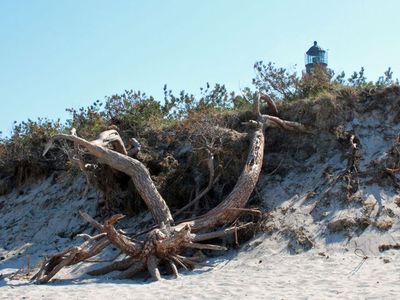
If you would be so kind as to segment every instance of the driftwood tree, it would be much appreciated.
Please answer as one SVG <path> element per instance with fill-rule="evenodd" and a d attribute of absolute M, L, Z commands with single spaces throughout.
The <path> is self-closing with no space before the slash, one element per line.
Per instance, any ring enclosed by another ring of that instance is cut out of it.
<path fill-rule="evenodd" d="M 100 232 L 97 236 L 80 235 L 87 240 L 77 247 L 71 247 L 60 253 L 45 258 L 40 269 L 32 279 L 39 283 L 46 283 L 59 271 L 65 266 L 74 265 L 98 254 L 104 249 L 111 244 L 120 249 L 125 255 L 124 259 L 114 261 L 106 266 L 90 272 L 91 275 L 102 275 L 116 270 L 121 271 L 117 278 L 129 278 L 146 268 L 153 278 L 157 280 L 161 279 L 158 267 L 160 262 L 168 263 L 174 275 L 178 276 L 177 265 L 186 268 L 194 268 L 198 258 L 183 256 L 187 249 L 225 250 L 225 248 L 217 245 L 199 243 L 226 235 L 235 231 L 237 227 L 229 227 L 215 231 L 219 226 L 231 224 L 241 213 L 256 185 L 261 171 L 264 153 L 265 135 L 265 128 L 271 127 L 308 132 L 307 128 L 299 123 L 282 120 L 276 116 L 264 115 L 260 113 L 260 100 L 265 100 L 273 113 L 278 114 L 273 102 L 266 96 L 259 94 L 254 98 L 253 111 L 254 119 L 247 123 L 252 129 L 252 136 L 247 159 L 242 172 L 230 194 L 218 205 L 203 215 L 193 220 L 175 224 L 169 208 L 163 198 L 157 190 L 146 167 L 139 161 L 129 156 L 124 144 L 117 131 L 113 130 L 104 131 L 95 141 L 88 141 L 73 134 L 60 134 L 53 137 L 46 147 L 44 156 L 55 140 L 68 140 L 73 142 L 75 146 L 83 148 L 101 162 L 130 176 L 140 195 L 145 202 L 156 224 L 141 240 L 134 239 L 115 228 L 114 224 L 125 217 L 121 213 L 113 216 L 101 224 L 82 211 L 81 216 Z"/>

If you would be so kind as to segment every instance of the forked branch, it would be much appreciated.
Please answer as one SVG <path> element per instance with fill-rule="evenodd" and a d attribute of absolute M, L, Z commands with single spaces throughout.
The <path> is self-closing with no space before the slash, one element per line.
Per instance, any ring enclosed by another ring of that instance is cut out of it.
<path fill-rule="evenodd" d="M 167 262 L 174 275 L 178 276 L 177 265 L 187 268 L 193 268 L 198 262 L 197 257 L 188 257 L 181 255 L 188 249 L 226 250 L 225 247 L 209 244 L 202 244 L 198 242 L 234 233 L 248 225 L 212 231 L 216 227 L 230 224 L 241 214 L 249 199 L 256 185 L 261 172 L 264 154 L 265 136 L 265 128 L 272 127 L 309 133 L 311 131 L 301 124 L 282 120 L 276 116 L 278 112 L 275 105 L 271 99 L 258 93 L 254 100 L 253 109 L 254 120 L 250 123 L 254 126 L 248 154 L 243 170 L 230 194 L 218 205 L 203 215 L 193 220 L 174 225 L 170 210 L 165 201 L 157 190 L 146 167 L 136 159 L 129 157 L 123 142 L 118 133 L 114 129 L 101 133 L 99 138 L 91 142 L 74 135 L 62 134 L 54 136 L 46 147 L 44 155 L 55 140 L 68 140 L 83 148 L 90 154 L 98 158 L 100 162 L 129 175 L 152 215 L 158 227 L 148 232 L 141 240 L 134 240 L 114 228 L 114 224 L 124 217 L 122 214 L 114 215 L 102 225 L 85 213 L 81 213 L 82 217 L 101 233 L 94 237 L 90 237 L 79 247 L 72 247 L 45 260 L 42 267 L 34 277 L 38 283 L 44 283 L 49 280 L 62 268 L 82 261 L 97 254 L 111 243 L 122 251 L 126 257 L 109 265 L 89 272 L 93 275 L 105 274 L 115 270 L 122 271 L 118 278 L 129 278 L 146 268 L 155 280 L 162 278 L 158 267 L 161 262 Z M 264 115 L 260 113 L 260 100 L 265 100 L 275 116 Z M 213 180 L 214 175 L 210 172 L 209 187 Z"/>

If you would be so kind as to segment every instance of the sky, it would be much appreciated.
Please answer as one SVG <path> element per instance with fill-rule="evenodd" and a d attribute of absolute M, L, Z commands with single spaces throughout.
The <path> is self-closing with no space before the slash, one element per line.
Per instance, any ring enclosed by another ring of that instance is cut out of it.
<path fill-rule="evenodd" d="M 275 62 L 277 66 L 285 67 L 300 72 L 304 69 L 304 54 L 316 39 L 320 46 L 328 51 L 329 67 L 338 73 L 343 70 L 348 75 L 364 66 L 369 80 L 376 80 L 391 65 L 395 78 L 400 77 L 400 0 L 338 0 L 332 1 L 262 0 L 191 0 L 115 0 L 111 1 L 93 0 L 0 0 L 0 128 L 3 137 L 10 134 L 13 122 L 42 117 L 65 120 L 69 117 L 66 108 L 87 106 L 97 100 L 129 89 L 140 90 L 162 101 L 164 84 L 177 93 L 183 89 L 195 95 L 200 93 L 199 88 L 209 83 L 220 83 L 237 92 L 250 84 L 254 76 L 253 65 L 255 61 Z"/>

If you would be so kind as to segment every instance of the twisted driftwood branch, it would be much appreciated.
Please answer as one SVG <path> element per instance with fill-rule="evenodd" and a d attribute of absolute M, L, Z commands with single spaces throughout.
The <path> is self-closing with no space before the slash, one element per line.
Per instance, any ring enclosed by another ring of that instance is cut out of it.
<path fill-rule="evenodd" d="M 128 257 L 88 273 L 94 275 L 104 274 L 117 270 L 122 271 L 117 278 L 129 278 L 146 268 L 155 280 L 162 279 L 158 267 L 159 263 L 163 261 L 168 263 L 174 275 L 178 276 L 176 264 L 191 269 L 198 263 L 199 257 L 187 257 L 179 255 L 187 249 L 227 250 L 225 247 L 208 244 L 202 244 L 198 242 L 226 235 L 246 226 L 240 227 L 233 227 L 222 230 L 206 233 L 195 233 L 204 230 L 211 230 L 218 226 L 232 223 L 242 212 L 257 183 L 262 167 L 265 139 L 265 128 L 273 127 L 304 132 L 311 131 L 301 124 L 282 120 L 275 116 L 264 115 L 260 114 L 260 103 L 261 99 L 265 100 L 274 114 L 278 112 L 272 100 L 265 96 L 259 94 L 254 98 L 253 113 L 256 120 L 249 123 L 254 127 L 253 136 L 250 143 L 248 156 L 242 172 L 232 192 L 217 206 L 198 218 L 175 225 L 168 206 L 157 190 L 146 167 L 136 159 L 129 157 L 123 142 L 119 135 L 114 129 L 101 133 L 98 139 L 91 142 L 72 134 L 59 134 L 53 137 L 46 147 L 44 156 L 54 141 L 62 139 L 71 141 L 75 144 L 85 148 L 87 152 L 97 157 L 101 162 L 129 175 L 149 209 L 158 226 L 148 232 L 142 241 L 133 240 L 115 229 L 114 224 L 125 216 L 119 214 L 113 216 L 102 225 L 85 213 L 81 212 L 81 216 L 101 233 L 97 236 L 88 238 L 80 247 L 72 247 L 45 260 L 41 269 L 33 278 L 38 283 L 46 283 L 63 267 L 77 263 L 97 254 L 111 243 L 120 249 Z M 113 150 L 107 147 L 113 146 Z"/>

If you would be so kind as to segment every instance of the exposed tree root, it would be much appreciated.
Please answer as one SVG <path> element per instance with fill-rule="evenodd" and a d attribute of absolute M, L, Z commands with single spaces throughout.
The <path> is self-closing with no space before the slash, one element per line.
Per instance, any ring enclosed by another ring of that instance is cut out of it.
<path fill-rule="evenodd" d="M 173 275 L 174 273 L 175 278 L 179 278 L 180 276 L 177 268 L 174 262 L 170 261 L 169 260 L 169 264 L 171 268 Z"/>
<path fill-rule="evenodd" d="M 87 244 L 89 241 L 84 242 L 81 246 L 69 248 L 62 252 L 54 255 L 49 258 L 45 258 L 40 269 L 32 278 L 37 283 L 45 283 L 49 281 L 56 273 L 66 266 L 73 265 L 85 260 L 98 254 L 105 248 L 110 245 L 110 241 L 106 238 L 103 238 L 98 241 L 92 245 Z"/>
<path fill-rule="evenodd" d="M 129 257 L 119 261 L 116 261 L 110 264 L 105 266 L 88 272 L 87 274 L 95 276 L 100 275 L 104 275 L 117 270 L 120 271 L 128 269 L 136 260 L 133 258 Z"/>
<path fill-rule="evenodd" d="M 175 225 L 168 206 L 157 190 L 146 167 L 139 161 L 129 156 L 120 136 L 115 130 L 109 130 L 100 134 L 99 138 L 91 142 L 74 135 L 61 134 L 54 136 L 45 149 L 44 155 L 55 140 L 68 140 L 95 156 L 103 163 L 130 176 L 138 191 L 148 207 L 157 225 L 139 240 L 132 239 L 113 226 L 125 216 L 121 214 L 115 215 L 105 221 L 103 226 L 84 212 L 80 215 L 101 233 L 95 237 L 85 236 L 88 240 L 78 247 L 72 247 L 45 260 L 42 267 L 33 278 L 38 283 L 46 283 L 63 267 L 81 262 L 97 254 L 111 243 L 125 254 L 126 258 L 89 272 L 92 275 L 100 275 L 115 271 L 121 271 L 117 278 L 130 278 L 146 268 L 152 277 L 156 280 L 160 280 L 161 276 L 158 267 L 161 262 L 168 262 L 175 277 L 179 276 L 176 264 L 187 269 L 192 269 L 199 264 L 199 257 L 188 257 L 181 255 L 191 249 L 204 249 L 218 251 L 226 250 L 226 247 L 210 244 L 203 244 L 199 242 L 235 233 L 249 224 L 237 226 L 206 233 L 199 233 L 199 231 L 209 231 L 218 226 L 232 224 L 242 212 L 251 212 L 244 208 L 257 183 L 262 167 L 264 153 L 265 135 L 265 127 L 273 127 L 304 132 L 311 131 L 301 124 L 282 120 L 275 116 L 261 115 L 260 110 L 260 99 L 265 97 L 260 94 L 254 100 L 253 112 L 256 120 L 249 123 L 254 128 L 253 136 L 250 143 L 248 156 L 242 172 L 231 193 L 218 205 L 205 214 L 191 221 L 184 221 Z M 211 187 L 214 180 L 213 162 L 211 158 L 209 162 L 210 174 L 209 184 L 205 191 Z M 276 115 L 278 113 L 272 100 L 268 98 L 267 103 Z"/>
<path fill-rule="evenodd" d="M 125 270 L 118 274 L 115 278 L 118 279 L 127 279 L 131 278 L 135 275 L 145 269 L 145 263 L 142 261 L 139 262 L 136 262 L 134 263 Z"/>

